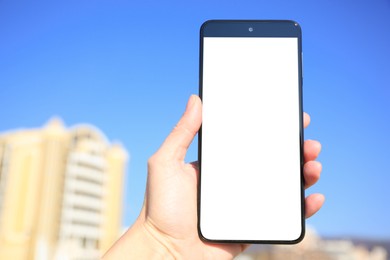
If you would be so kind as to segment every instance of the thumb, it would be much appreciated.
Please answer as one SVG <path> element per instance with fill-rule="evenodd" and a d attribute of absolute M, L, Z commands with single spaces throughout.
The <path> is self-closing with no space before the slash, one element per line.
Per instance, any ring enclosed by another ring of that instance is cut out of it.
<path fill-rule="evenodd" d="M 188 101 L 185 112 L 175 127 L 172 131 L 168 136 L 160 148 L 158 152 L 159 156 L 161 156 L 165 159 L 172 160 L 184 161 L 187 150 L 199 129 L 201 125 L 202 119 L 202 104 L 200 98 L 196 95 L 191 95 Z"/>

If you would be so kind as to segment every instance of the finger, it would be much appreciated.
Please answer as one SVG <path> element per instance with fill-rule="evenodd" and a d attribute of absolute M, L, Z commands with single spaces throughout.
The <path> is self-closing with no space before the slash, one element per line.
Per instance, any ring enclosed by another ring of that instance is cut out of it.
<path fill-rule="evenodd" d="M 165 158 L 183 161 L 185 157 L 187 150 L 191 143 L 194 137 L 198 131 L 201 125 L 202 117 L 202 106 L 200 98 L 196 95 L 192 95 L 189 99 L 184 114 L 170 134 L 168 136 L 160 148 L 158 153 Z"/>
<path fill-rule="evenodd" d="M 198 161 L 194 161 L 189 164 L 194 168 L 194 169 L 198 171 L 199 169 L 199 162 Z"/>
<path fill-rule="evenodd" d="M 304 128 L 308 127 L 308 125 L 309 125 L 311 120 L 309 114 L 308 115 L 305 111 L 303 114 L 304 114 Z"/>
<path fill-rule="evenodd" d="M 313 185 L 319 180 L 322 169 L 322 165 L 320 162 L 314 161 L 310 161 L 306 163 L 305 162 L 303 171 L 304 173 L 305 185 L 305 189 L 306 189 Z"/>
<path fill-rule="evenodd" d="M 241 244 L 241 252 L 243 252 L 248 248 L 250 248 L 248 247 L 252 244 Z"/>
<path fill-rule="evenodd" d="M 318 156 L 320 152 L 322 147 L 320 142 L 313 140 L 306 140 L 304 143 L 304 161 L 306 162 L 315 160 Z"/>
<path fill-rule="evenodd" d="M 325 198 L 323 194 L 311 194 L 313 195 L 309 195 L 305 200 L 305 217 L 308 218 L 315 214 L 322 206 L 325 200 Z"/>

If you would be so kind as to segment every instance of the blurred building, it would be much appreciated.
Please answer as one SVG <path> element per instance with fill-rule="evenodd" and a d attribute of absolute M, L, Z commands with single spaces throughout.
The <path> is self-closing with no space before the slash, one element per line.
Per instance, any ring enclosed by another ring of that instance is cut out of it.
<path fill-rule="evenodd" d="M 127 152 L 118 144 L 110 144 L 102 132 L 90 125 L 80 125 L 67 130 L 59 119 L 54 119 L 41 129 L 11 131 L 0 135 L 0 259 L 43 259 L 98 259 L 104 251 L 108 249 L 118 236 L 121 228 L 121 215 L 125 167 L 128 159 Z"/>
<path fill-rule="evenodd" d="M 294 245 L 253 245 L 244 253 L 235 258 L 237 260 L 304 260 L 313 260 L 311 259 L 320 260 L 388 260 L 388 255 L 387 250 L 383 247 L 379 246 L 375 246 L 370 250 L 363 245 L 357 246 L 350 240 L 341 239 L 339 240 L 327 240 L 323 239 L 311 228 L 307 228 L 305 238 L 301 243 Z"/>

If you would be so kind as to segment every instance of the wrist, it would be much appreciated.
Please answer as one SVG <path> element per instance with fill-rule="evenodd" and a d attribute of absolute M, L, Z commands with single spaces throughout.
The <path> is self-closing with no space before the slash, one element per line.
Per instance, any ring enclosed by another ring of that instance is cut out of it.
<path fill-rule="evenodd" d="M 125 233 L 107 252 L 103 257 L 103 259 L 169 259 L 175 259 L 174 253 L 170 251 L 169 247 L 164 242 L 157 230 L 147 225 L 150 225 L 142 221 L 137 220 L 132 227 L 129 228 Z"/>

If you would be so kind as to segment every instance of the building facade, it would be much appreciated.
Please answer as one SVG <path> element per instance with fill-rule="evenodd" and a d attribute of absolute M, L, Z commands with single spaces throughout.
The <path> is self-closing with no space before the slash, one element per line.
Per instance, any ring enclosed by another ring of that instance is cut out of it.
<path fill-rule="evenodd" d="M 66 129 L 60 120 L 54 119 L 41 129 L 21 130 L 0 134 L 0 259 L 98 259 L 102 254 L 118 238 L 121 227 L 121 222 L 125 168 L 128 160 L 128 153 L 118 144 L 110 144 L 102 132 L 90 125 L 81 125 Z"/>

